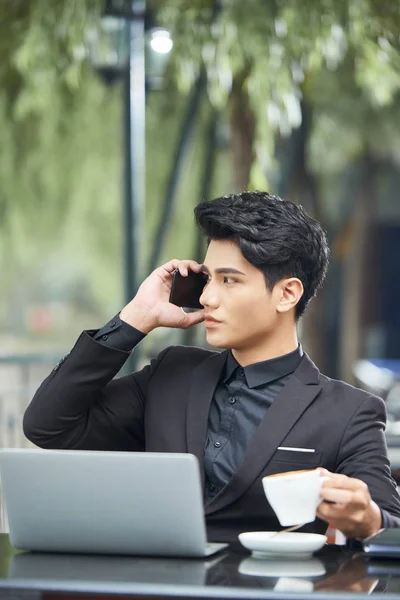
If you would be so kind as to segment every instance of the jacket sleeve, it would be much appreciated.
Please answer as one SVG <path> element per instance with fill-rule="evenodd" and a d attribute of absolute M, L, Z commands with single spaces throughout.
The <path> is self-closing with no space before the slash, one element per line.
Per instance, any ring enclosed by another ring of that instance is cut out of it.
<path fill-rule="evenodd" d="M 142 370 L 124 377 L 113 379 L 127 359 L 130 353 L 103 345 L 93 339 L 87 332 L 83 332 L 72 350 L 50 374 L 43 382 L 35 394 L 24 415 L 23 426 L 25 436 L 36 445 L 48 449 L 75 449 L 98 450 L 143 451 L 145 447 L 144 432 L 144 409 L 147 385 L 167 349 Z"/>
<path fill-rule="evenodd" d="M 344 433 L 338 454 L 336 472 L 362 480 L 367 484 L 372 498 L 384 513 L 390 527 L 400 527 L 400 499 L 395 482 L 391 475 L 390 465 L 388 457 L 386 441 L 384 432 L 386 423 L 386 408 L 384 402 L 380 398 L 368 395 L 354 413 Z"/>

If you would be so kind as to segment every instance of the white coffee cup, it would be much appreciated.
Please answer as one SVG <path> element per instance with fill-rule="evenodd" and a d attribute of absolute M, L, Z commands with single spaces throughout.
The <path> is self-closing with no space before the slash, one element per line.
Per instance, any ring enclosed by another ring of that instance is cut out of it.
<path fill-rule="evenodd" d="M 262 481 L 265 494 L 281 525 L 284 527 L 292 526 L 315 521 L 317 508 L 321 501 L 320 492 L 324 478 L 318 468 L 313 470 L 293 471 L 281 473 L 264 477 Z"/>

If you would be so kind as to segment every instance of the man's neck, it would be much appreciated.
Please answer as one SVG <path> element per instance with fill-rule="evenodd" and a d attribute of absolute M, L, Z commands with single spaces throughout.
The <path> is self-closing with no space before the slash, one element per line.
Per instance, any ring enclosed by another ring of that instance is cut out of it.
<path fill-rule="evenodd" d="M 294 329 L 291 335 L 282 336 L 282 335 L 270 338 L 257 345 L 248 348 L 232 349 L 232 353 L 237 362 L 243 367 L 252 364 L 276 358 L 292 352 L 298 348 L 298 341 L 296 329 Z"/>

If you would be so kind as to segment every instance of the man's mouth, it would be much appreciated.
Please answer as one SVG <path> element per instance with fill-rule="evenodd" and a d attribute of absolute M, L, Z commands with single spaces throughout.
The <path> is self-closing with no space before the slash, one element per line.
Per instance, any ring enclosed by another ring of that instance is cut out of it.
<path fill-rule="evenodd" d="M 204 321 L 206 326 L 210 327 L 213 326 L 220 324 L 221 322 L 217 320 L 212 317 L 208 316 L 206 316 Z"/>

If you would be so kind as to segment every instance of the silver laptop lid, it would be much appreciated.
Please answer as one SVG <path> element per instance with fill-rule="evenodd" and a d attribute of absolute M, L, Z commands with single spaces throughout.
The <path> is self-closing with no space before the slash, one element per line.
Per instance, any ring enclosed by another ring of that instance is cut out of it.
<path fill-rule="evenodd" d="M 98 451 L 2 449 L 0 453 L 0 476 L 9 522 L 11 543 L 17 548 L 44 551 L 173 556 L 204 556 L 206 545 L 203 503 L 198 461 L 192 454 L 103 452 Z"/>

